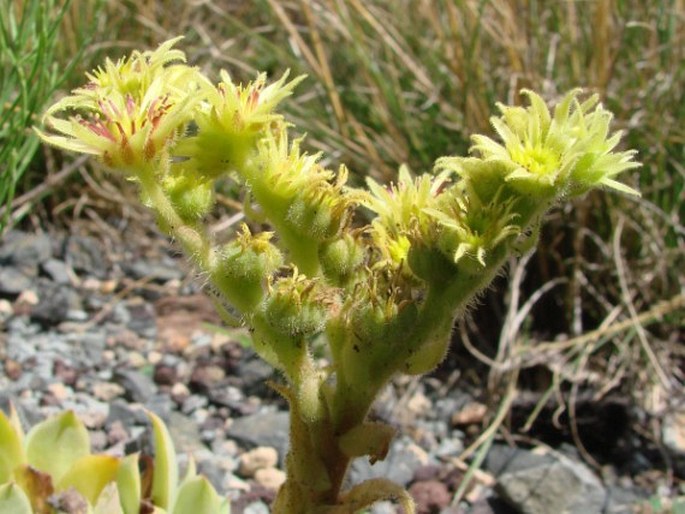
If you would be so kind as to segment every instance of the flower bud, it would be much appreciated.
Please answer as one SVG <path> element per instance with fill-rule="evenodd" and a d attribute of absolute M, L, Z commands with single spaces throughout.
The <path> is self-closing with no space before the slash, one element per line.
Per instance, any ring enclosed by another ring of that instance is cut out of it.
<path fill-rule="evenodd" d="M 163 186 L 178 216 L 186 223 L 194 223 L 200 220 L 209 213 L 214 204 L 214 195 L 213 184 L 208 181 L 200 181 L 196 178 L 185 175 L 165 177 Z"/>
<path fill-rule="evenodd" d="M 342 286 L 351 280 L 355 272 L 364 261 L 364 250 L 362 247 L 351 234 L 347 233 L 340 238 L 326 243 L 320 248 L 319 257 L 323 273 L 332 284 L 338 286 Z"/>
<path fill-rule="evenodd" d="M 326 319 L 326 310 L 321 301 L 316 283 L 301 275 L 295 275 L 291 277 L 286 277 L 275 281 L 268 296 L 265 301 L 264 310 L 265 319 L 274 331 L 288 338 L 307 338 L 323 330 Z"/>
<path fill-rule="evenodd" d="M 297 197 L 288 208 L 287 218 L 294 230 L 317 241 L 323 241 L 330 238 L 335 235 L 338 230 L 340 220 L 335 218 L 330 205 L 323 201 L 308 201 L 309 199 L 305 197 Z"/>
<path fill-rule="evenodd" d="M 249 231 L 246 225 L 243 225 L 241 234 L 233 241 L 224 246 L 217 263 L 211 274 L 213 281 L 225 298 L 242 312 L 248 313 L 254 310 L 264 297 L 264 288 L 267 278 L 281 266 L 283 259 L 281 252 L 269 242 L 272 233 L 264 233 L 254 236 Z"/>

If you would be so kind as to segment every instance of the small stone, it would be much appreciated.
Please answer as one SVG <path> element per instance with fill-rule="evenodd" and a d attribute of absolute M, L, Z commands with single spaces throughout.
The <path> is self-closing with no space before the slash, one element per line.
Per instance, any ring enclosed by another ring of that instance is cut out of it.
<path fill-rule="evenodd" d="M 210 413 L 207 409 L 203 407 L 198 407 L 200 408 L 195 408 L 192 412 L 191 416 L 194 422 L 198 424 L 198 425 L 202 425 L 209 417 Z M 207 402 L 204 402 L 206 406 Z"/>
<path fill-rule="evenodd" d="M 92 275 L 102 280 L 106 275 L 106 262 L 101 243 L 91 237 L 74 235 L 67 240 L 65 251 L 65 261 L 77 272 L 86 275 Z"/>
<path fill-rule="evenodd" d="M 254 501 L 245 506 L 243 510 L 243 514 L 269 514 L 270 511 L 268 506 L 264 502 L 260 501 Z"/>
<path fill-rule="evenodd" d="M 107 434 L 107 440 L 110 445 L 115 445 L 121 442 L 128 440 L 129 436 L 128 432 L 123 424 L 120 420 L 114 420 L 109 426 Z"/>
<path fill-rule="evenodd" d="M 71 284 L 73 279 L 75 278 L 74 273 L 68 265 L 62 261 L 57 259 L 51 258 L 41 264 L 41 270 L 55 283 L 64 285 L 67 284 Z"/>
<path fill-rule="evenodd" d="M 275 448 L 262 446 L 253 449 L 240 456 L 239 472 L 242 476 L 250 478 L 255 476 L 255 473 L 261 469 L 276 467 L 278 460 L 278 454 Z"/>
<path fill-rule="evenodd" d="M 127 324 L 128 328 L 142 337 L 146 339 L 152 340 L 156 339 L 157 335 L 156 314 L 153 306 L 140 298 L 136 298 L 129 301 L 126 305 L 130 318 Z"/>
<path fill-rule="evenodd" d="M 125 392 L 124 388 L 120 385 L 116 383 L 108 382 L 99 382 L 94 384 L 92 390 L 95 397 L 101 400 L 108 402 L 115 398 L 124 394 Z"/>
<path fill-rule="evenodd" d="M 208 400 L 206 396 L 196 395 L 190 395 L 183 403 L 181 407 L 181 412 L 186 415 L 189 415 L 197 410 L 207 406 Z"/>
<path fill-rule="evenodd" d="M 461 426 L 481 423 L 487 413 L 487 406 L 479 402 L 470 402 L 457 412 L 453 413 L 451 421 L 453 426 Z"/>
<path fill-rule="evenodd" d="M 89 433 L 90 436 L 91 450 L 97 453 L 102 452 L 106 448 L 108 441 L 107 435 L 101 430 L 97 430 Z"/>
<path fill-rule="evenodd" d="M 76 382 L 78 377 L 78 373 L 76 369 L 63 361 L 62 359 L 59 359 L 54 362 L 52 373 L 53 372 L 54 377 L 64 384 L 73 386 Z"/>
<path fill-rule="evenodd" d="M 34 290 L 28 289 L 21 292 L 17 298 L 16 301 L 17 304 L 33 306 L 39 305 L 40 300 L 38 295 Z"/>
<path fill-rule="evenodd" d="M 541 454 L 532 451 L 506 447 L 501 445 L 493 445 L 486 459 L 486 469 L 491 469 L 497 476 L 496 488 L 499 494 L 521 514 L 546 514 L 550 512 L 565 512 L 571 514 L 584 514 L 590 512 L 602 512 L 606 502 L 606 492 L 602 484 L 586 465 L 561 455 Z"/>
<path fill-rule="evenodd" d="M 62 383 L 56 382 L 57 383 L 52 383 L 47 386 L 47 389 L 52 396 L 56 399 L 60 401 L 64 401 L 71 395 L 73 391 Z"/>
<path fill-rule="evenodd" d="M 171 385 L 176 383 L 178 379 L 178 375 L 175 367 L 163 364 L 158 363 L 155 367 L 153 378 L 154 382 L 160 385 Z"/>
<path fill-rule="evenodd" d="M 81 309 L 69 309 L 66 315 L 66 319 L 70 322 L 78 323 L 87 321 L 89 317 L 87 312 Z M 69 331 L 64 331 L 67 332 Z"/>
<path fill-rule="evenodd" d="M 127 397 L 135 402 L 143 403 L 149 400 L 156 392 L 156 387 L 150 378 L 140 372 L 133 370 L 120 369 L 115 371 L 113 375 L 113 380 L 124 388 Z"/>
<path fill-rule="evenodd" d="M 4 363 L 4 370 L 6 375 L 10 380 L 15 381 L 21 377 L 22 373 L 22 367 L 20 363 L 14 360 L 10 359 L 6 359 Z"/>
<path fill-rule="evenodd" d="M 40 294 L 40 302 L 31 310 L 31 318 L 43 325 L 55 325 L 63 321 L 67 320 L 70 309 L 77 310 L 81 308 L 79 295 L 71 288 L 50 283 L 45 283 L 41 285 Z"/>
<path fill-rule="evenodd" d="M 104 280 L 99 283 L 99 290 L 101 293 L 106 295 L 114 293 L 118 285 L 117 281 L 113 279 Z"/>
<path fill-rule="evenodd" d="M 9 317 L 13 314 L 13 310 L 12 305 L 8 300 L 4 299 L 0 299 L 0 319 L 5 316 Z"/>
<path fill-rule="evenodd" d="M 384 460 L 375 462 L 372 466 L 368 459 L 357 459 L 352 462 L 348 478 L 349 483 L 358 483 L 371 478 L 383 477 L 404 486 L 410 483 L 416 471 L 420 468 L 430 464 L 431 460 L 427 453 L 409 438 L 405 436 L 397 438 L 391 443 L 390 450 Z"/>
<path fill-rule="evenodd" d="M 44 233 L 34 234 L 30 234 L 19 231 L 12 231 L 4 236 L 4 240 L 0 248 L 0 262 L 7 264 L 14 264 L 23 268 L 30 269 L 35 273 L 38 265 L 51 257 L 52 253 L 52 246 L 50 237 Z"/>
<path fill-rule="evenodd" d="M 127 329 L 124 329 L 107 338 L 107 345 L 111 347 L 121 346 L 127 349 L 134 350 L 141 350 L 145 341 L 132 331 Z"/>
<path fill-rule="evenodd" d="M 407 403 L 407 410 L 416 416 L 423 416 L 432 409 L 432 402 L 423 393 L 419 391 L 412 396 Z"/>
<path fill-rule="evenodd" d="M 23 291 L 31 287 L 32 283 L 32 280 L 15 267 L 0 267 L 0 294 L 13 295 L 18 295 Z"/>
<path fill-rule="evenodd" d="M 279 455 L 285 455 L 287 452 L 289 428 L 289 416 L 288 412 L 280 411 L 274 412 L 262 412 L 247 416 L 236 418 L 228 429 L 226 435 L 244 445 L 251 446 L 271 446 L 278 450 Z"/>
<path fill-rule="evenodd" d="M 168 266 L 162 263 L 154 263 L 142 260 L 139 260 L 132 264 L 124 266 L 124 271 L 135 279 L 150 279 L 154 282 L 161 283 L 165 283 L 174 280 L 180 280 L 183 276 L 183 272 L 175 266 L 170 265 Z"/>
<path fill-rule="evenodd" d="M 258 469 L 255 473 L 254 478 L 257 483 L 266 489 L 273 491 L 277 491 L 286 479 L 286 475 L 284 471 L 272 467 L 268 468 Z"/>
<path fill-rule="evenodd" d="M 190 392 L 187 386 L 181 382 L 178 382 L 173 385 L 170 392 L 171 396 L 174 401 L 178 403 L 182 403 L 190 396 Z"/>
<path fill-rule="evenodd" d="M 451 501 L 451 496 L 446 485 L 436 480 L 429 480 L 425 481 L 417 482 L 411 485 L 408 491 L 416 503 L 416 510 L 417 514 L 430 514 L 435 512 L 439 512 L 442 508 L 447 507 Z"/>
<path fill-rule="evenodd" d="M 106 405 L 100 404 L 103 407 L 94 409 L 90 407 L 86 410 L 80 412 L 79 417 L 85 426 L 90 429 L 102 428 L 105 424 L 108 417 L 108 412 L 109 410 Z"/>
<path fill-rule="evenodd" d="M 143 355 L 138 352 L 134 351 L 129 353 L 128 358 L 128 362 L 131 367 L 136 368 L 140 368 L 146 365 L 147 361 Z"/>
<path fill-rule="evenodd" d="M 151 364 L 155 365 L 159 364 L 162 360 L 164 355 L 160 352 L 156 351 L 153 350 L 148 353 L 147 358 L 148 362 Z"/>
<path fill-rule="evenodd" d="M 214 365 L 208 365 L 204 366 L 198 366 L 193 371 L 190 380 L 190 386 L 202 392 L 208 391 L 220 384 L 225 377 L 225 372 L 221 367 Z"/>

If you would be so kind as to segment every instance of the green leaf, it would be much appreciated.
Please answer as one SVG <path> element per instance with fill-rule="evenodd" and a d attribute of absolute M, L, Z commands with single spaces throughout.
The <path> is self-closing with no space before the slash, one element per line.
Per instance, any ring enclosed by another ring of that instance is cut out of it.
<path fill-rule="evenodd" d="M 186 483 L 194 479 L 197 475 L 197 469 L 195 461 L 191 454 L 188 459 L 188 464 L 184 476 L 181 480 L 179 487 L 181 487 Z"/>
<path fill-rule="evenodd" d="M 152 424 L 155 450 L 154 470 L 153 477 L 151 497 L 153 504 L 167 510 L 172 503 L 175 495 L 175 490 L 178 480 L 178 470 L 175 451 L 171 437 L 165 425 L 161 419 L 153 413 L 148 411 L 148 416 Z"/>
<path fill-rule="evenodd" d="M 341 436 L 339 440 L 339 444 L 342 451 L 349 457 L 358 457 L 368 455 L 372 464 L 377 461 L 385 458 L 389 450 L 390 444 L 396 433 L 396 429 L 386 424 L 375 422 L 365 422 L 353 428 Z"/>
<path fill-rule="evenodd" d="M 221 501 L 221 503 L 219 509 L 218 514 L 230 514 L 231 512 L 231 508 L 230 501 L 226 498 Z"/>
<path fill-rule="evenodd" d="M 66 411 L 37 425 L 28 433 L 26 441 L 26 449 L 27 461 L 31 466 L 52 476 L 53 481 L 57 483 L 72 465 L 80 458 L 90 454 L 90 443 L 88 433 L 84 425 L 72 411 Z"/>
<path fill-rule="evenodd" d="M 72 487 L 78 491 L 91 505 L 95 505 L 101 492 L 108 483 L 115 481 L 119 467 L 119 458 L 108 455 L 86 455 L 75 462 L 57 483 L 57 489 L 61 491 L 66 490 Z"/>
<path fill-rule="evenodd" d="M 113 482 L 111 482 L 101 492 L 96 505 L 93 511 L 93 514 L 126 514 L 122 507 L 119 493 L 117 489 L 117 485 Z"/>
<path fill-rule="evenodd" d="M 141 494 L 141 480 L 137 453 L 126 457 L 121 462 L 117 474 L 116 480 L 121 504 L 124 514 L 138 514 L 140 510 Z"/>
<path fill-rule="evenodd" d="M 205 477 L 198 476 L 186 482 L 179 490 L 177 498 L 173 509 L 172 514 L 185 514 L 189 513 L 198 514 L 215 514 L 219 511 L 221 503 L 220 498 L 210 483 Z"/>
<path fill-rule="evenodd" d="M 16 427 L 8 417 L 0 410 L 0 483 L 5 483 L 10 481 L 16 468 L 24 463 L 25 459 L 22 446 L 21 435 L 17 431 Z"/>
<path fill-rule="evenodd" d="M 33 514 L 32 512 L 31 505 L 25 493 L 19 486 L 14 483 L 8 483 L 0 486 L 0 514 Z"/>

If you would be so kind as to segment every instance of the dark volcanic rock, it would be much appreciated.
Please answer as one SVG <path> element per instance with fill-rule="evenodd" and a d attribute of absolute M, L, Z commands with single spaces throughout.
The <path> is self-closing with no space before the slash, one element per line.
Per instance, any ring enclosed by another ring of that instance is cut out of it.
<path fill-rule="evenodd" d="M 606 492 L 601 482 L 585 465 L 559 454 L 550 454 L 540 455 L 527 450 L 493 445 L 486 462 L 486 467 L 497 475 L 497 492 L 522 514 L 546 514 L 552 512 L 565 512 L 571 514 L 601 513 L 606 502 Z"/>
<path fill-rule="evenodd" d="M 231 438 L 248 447 L 265 446 L 270 446 L 276 448 L 280 456 L 284 456 L 287 452 L 289 427 L 289 413 L 282 411 L 272 411 L 259 413 L 236 419 L 229 429 L 226 434 L 227 438 Z"/>
<path fill-rule="evenodd" d="M 52 247 L 50 238 L 45 234 L 30 234 L 19 231 L 11 231 L 3 237 L 3 242 L 0 246 L 0 264 L 13 264 L 21 268 L 24 272 L 35 275 L 39 265 L 51 257 L 52 253 Z"/>
<path fill-rule="evenodd" d="M 135 402 L 140 403 L 144 403 L 150 400 L 155 393 L 157 389 L 153 381 L 146 375 L 136 370 L 124 369 L 118 369 L 113 374 L 113 381 L 117 383 L 123 387 L 126 393 L 126 397 Z"/>
<path fill-rule="evenodd" d="M 67 239 L 65 250 L 65 260 L 76 272 L 87 275 L 91 275 L 101 279 L 105 278 L 107 274 L 107 262 L 103 253 L 101 244 L 93 238 L 84 236 L 72 236 Z"/>

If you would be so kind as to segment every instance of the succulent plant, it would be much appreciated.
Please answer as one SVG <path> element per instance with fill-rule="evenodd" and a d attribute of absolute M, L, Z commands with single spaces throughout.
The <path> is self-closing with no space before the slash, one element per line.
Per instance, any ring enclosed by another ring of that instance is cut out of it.
<path fill-rule="evenodd" d="M 351 459 L 366 456 L 373 462 L 386 456 L 394 430 L 366 419 L 375 397 L 396 373 L 422 374 L 436 367 L 447 353 L 454 320 L 501 271 L 508 257 L 533 247 L 544 215 L 551 206 L 600 186 L 635 195 L 635 191 L 614 179 L 622 172 L 637 167 L 633 151 L 615 151 L 622 134 L 610 132 L 611 114 L 602 107 L 596 95 L 582 101 L 581 90 L 571 90 L 551 111 L 539 95 L 524 90 L 529 106 L 499 106 L 502 115 L 491 120 L 498 139 L 474 135 L 470 157 L 449 156 L 438 159 L 434 171 L 417 176 L 402 167 L 396 182 L 386 187 L 368 179 L 366 190 L 349 186 L 344 165 L 336 172 L 326 168 L 319 154 L 310 155 L 289 137 L 289 123 L 274 110 L 302 78 L 286 82 L 287 74 L 268 86 L 263 74 L 248 84 L 235 84 L 225 71 L 216 85 L 199 70 L 185 65 L 185 57 L 170 40 L 154 51 L 137 52 L 88 76 L 90 82 L 48 110 L 40 137 L 57 147 L 91 154 L 138 184 L 141 200 L 154 211 L 161 228 L 174 238 L 211 283 L 220 301 L 252 328 L 255 350 L 284 375 L 284 382 L 273 386 L 290 403 L 290 452 L 286 458 L 287 478 L 274 501 L 274 512 L 286 514 L 353 513 L 377 501 L 391 499 L 413 512 L 413 501 L 401 487 L 385 479 L 372 479 L 344 490 L 345 478 Z M 216 204 L 214 182 L 221 177 L 241 186 L 248 224 L 221 243 L 203 221 Z M 322 363 L 312 351 L 316 340 L 327 342 L 327 362 Z M 170 508 L 169 494 L 159 507 Z"/>
<path fill-rule="evenodd" d="M 120 457 L 106 454 L 91 454 L 89 432 L 73 411 L 65 411 L 34 426 L 28 433 L 24 434 L 15 409 L 11 405 L 9 416 L 0 410 L 0 514 L 189 514 L 230 514 L 229 500 L 221 498 L 206 478 L 198 475 L 191 458 L 183 478 L 179 482 L 176 454 L 168 431 L 162 420 L 152 412 L 147 413 L 151 423 L 155 452 L 154 458 L 137 454 Z"/>

